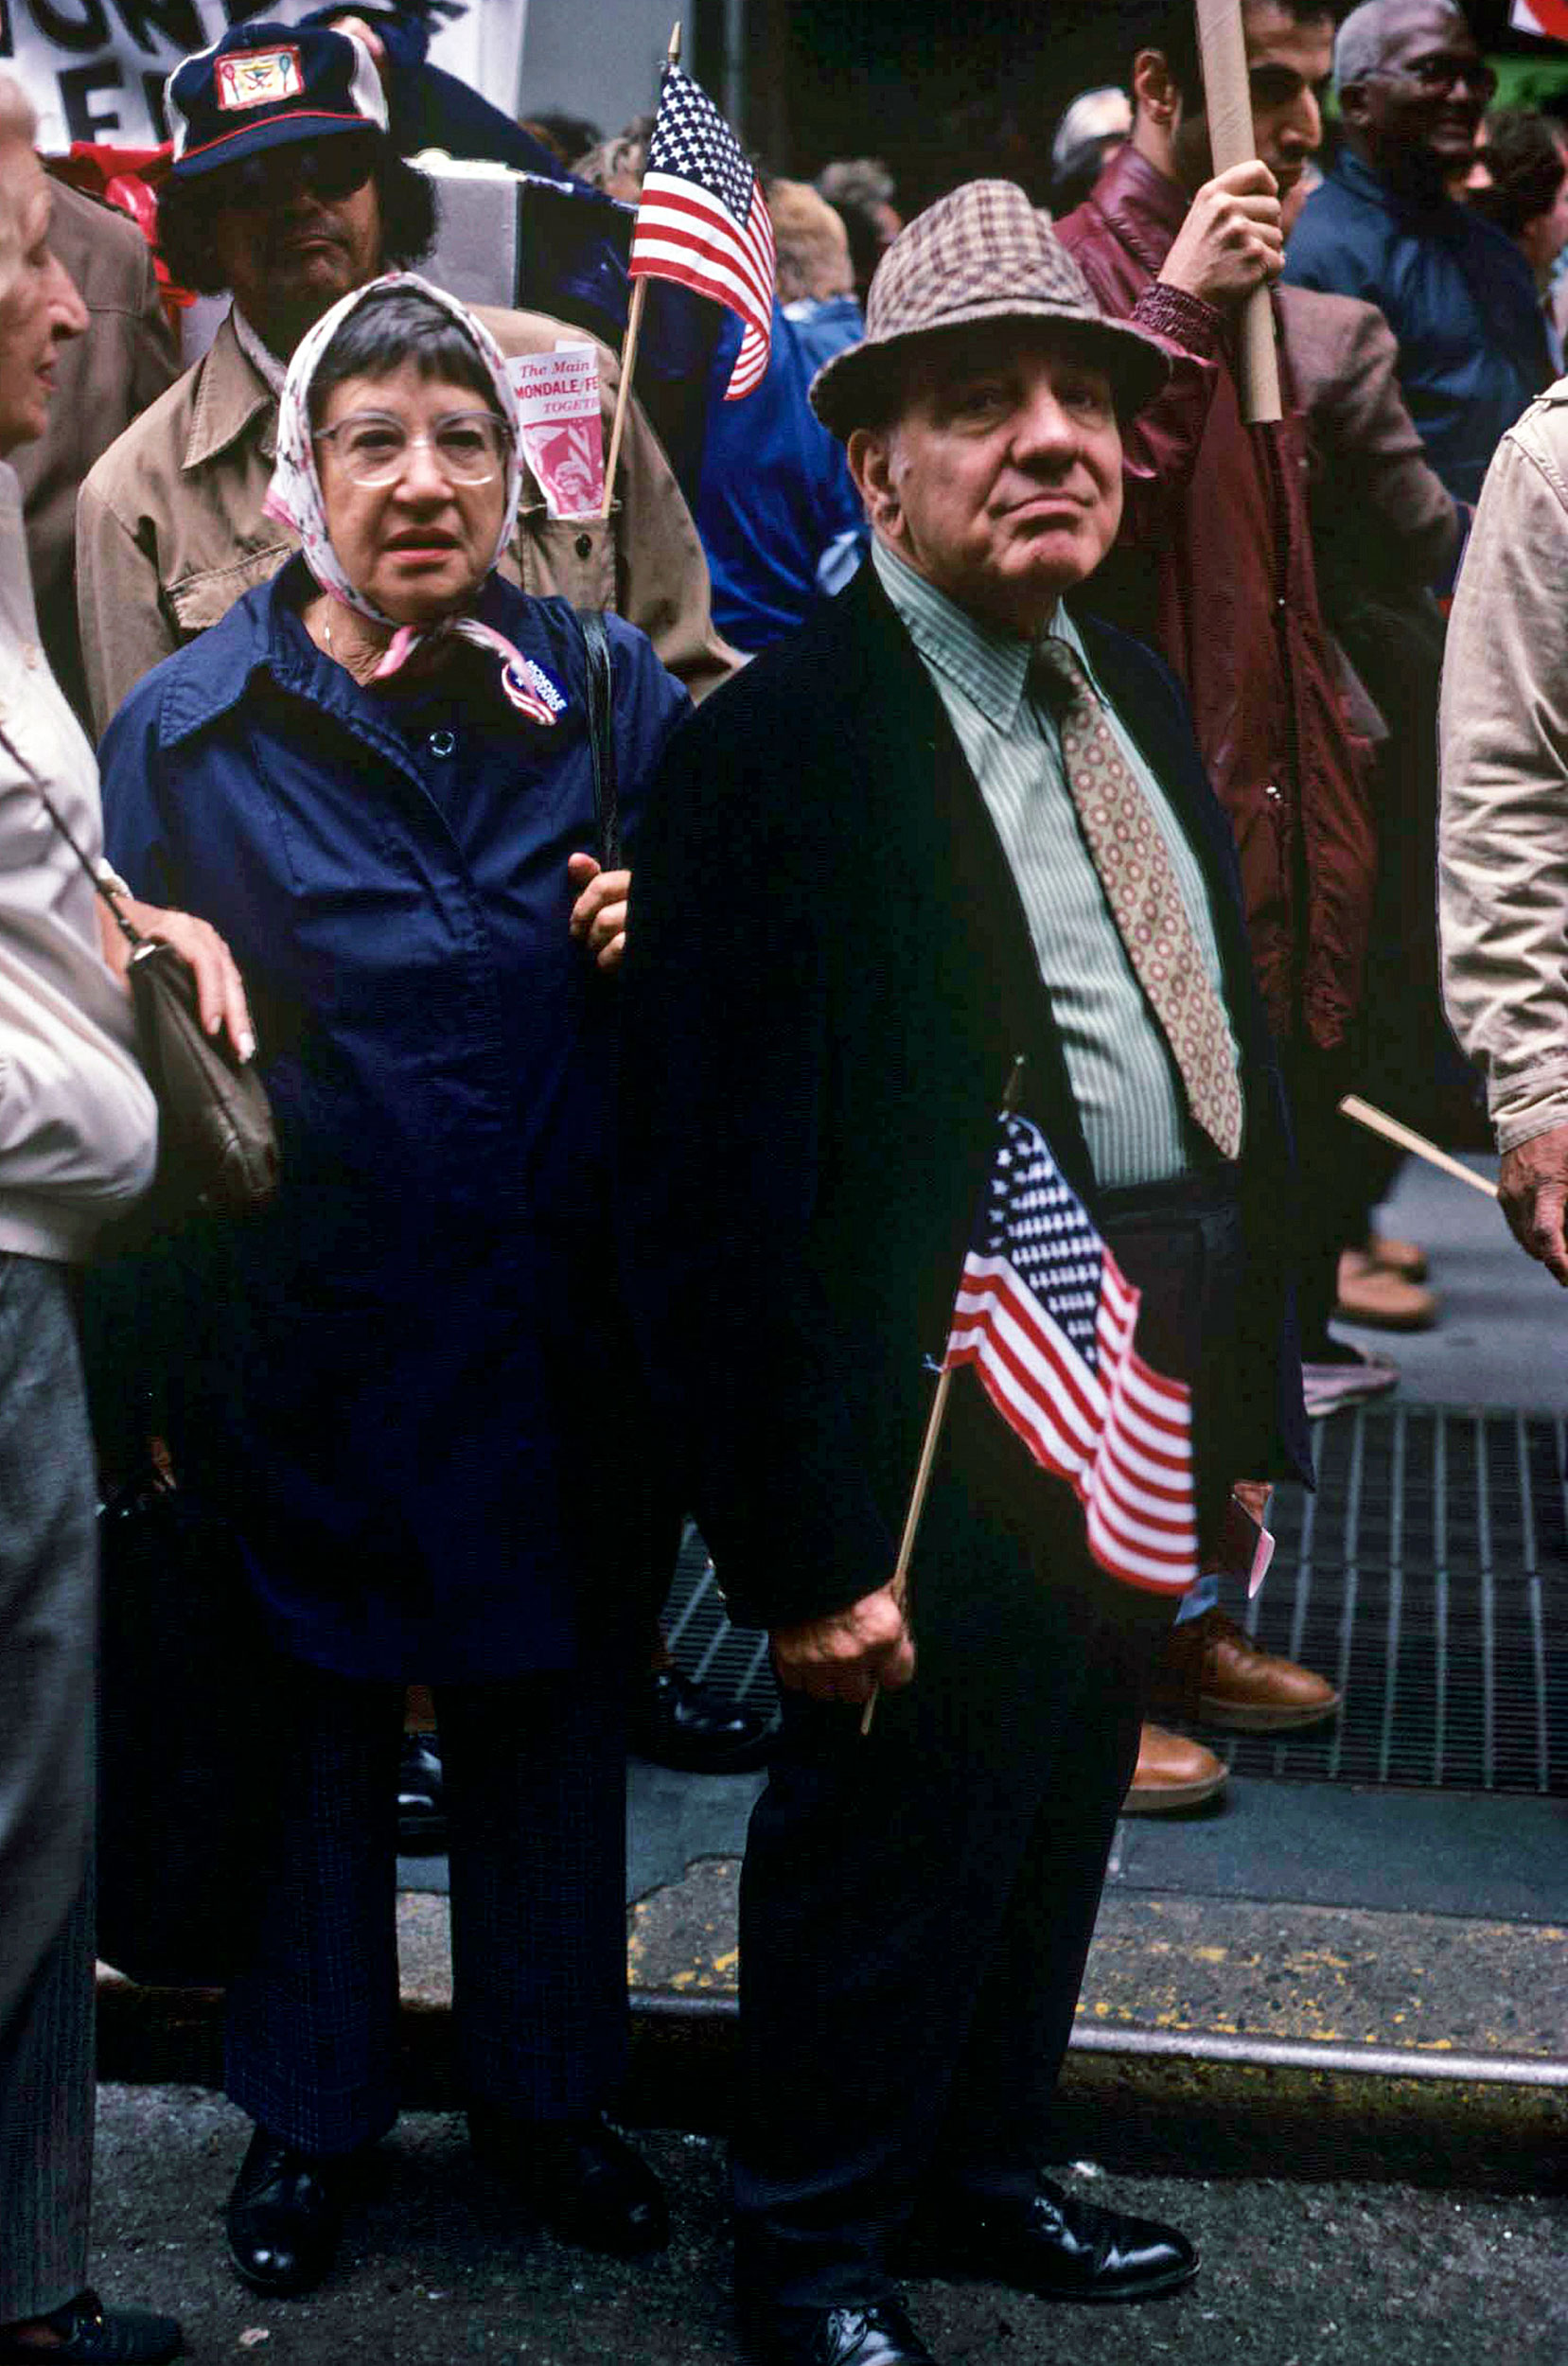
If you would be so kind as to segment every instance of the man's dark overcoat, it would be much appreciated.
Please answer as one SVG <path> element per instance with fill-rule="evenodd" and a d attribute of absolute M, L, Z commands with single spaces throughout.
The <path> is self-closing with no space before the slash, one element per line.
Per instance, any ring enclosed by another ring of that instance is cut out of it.
<path fill-rule="evenodd" d="M 1022 1101 L 1093 1214 L 1098 1198 L 1057 1033 L 1016 888 L 981 795 L 922 661 L 870 568 L 796 637 L 757 661 L 695 715 L 671 744 L 639 851 L 626 975 L 624 1197 L 634 1290 L 693 1501 L 736 1617 L 776 1627 L 842 1607 L 887 1581 L 914 1469 L 962 1258 L 994 1145 L 994 1116 L 1015 1052 L 1027 1057 Z M 1090 661 L 1185 822 L 1211 890 L 1232 1018 L 1244 1051 L 1246 1129 L 1242 1182 L 1251 1261 L 1243 1348 L 1199 1396 L 1200 1449 L 1223 1479 L 1310 1470 L 1287 1278 L 1292 1183 L 1282 1097 L 1246 953 L 1233 850 L 1172 676 L 1142 644 L 1082 616 Z M 1054 1487 L 1010 1440 L 992 1474 L 1018 1509 Z"/>

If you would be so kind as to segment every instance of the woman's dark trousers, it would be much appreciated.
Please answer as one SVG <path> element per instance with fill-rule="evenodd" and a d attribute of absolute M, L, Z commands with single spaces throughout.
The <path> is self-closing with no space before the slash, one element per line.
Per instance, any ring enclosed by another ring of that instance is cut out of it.
<path fill-rule="evenodd" d="M 626 2037 L 624 1689 L 612 1679 L 552 1673 L 488 1685 L 436 1687 L 449 1831 L 453 2008 L 461 2085 L 467 2098 L 509 2118 L 557 2123 L 597 2110 L 609 2100 L 624 2072 Z M 282 1671 L 291 1709 L 276 1775 L 280 1788 L 255 1959 L 228 1989 L 225 2089 L 248 2116 L 300 2151 L 342 2155 L 380 2137 L 396 2120 L 398 1989 L 396 1934 L 396 1800 L 404 1686 L 347 1679 L 292 1665 Z"/>

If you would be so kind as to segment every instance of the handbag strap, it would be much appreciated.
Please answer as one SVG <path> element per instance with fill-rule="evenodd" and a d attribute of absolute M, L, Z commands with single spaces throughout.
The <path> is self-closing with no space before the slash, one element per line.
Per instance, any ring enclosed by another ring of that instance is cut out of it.
<path fill-rule="evenodd" d="M 594 609 L 576 611 L 584 644 L 588 690 L 588 722 L 593 782 L 595 821 L 602 863 L 607 870 L 619 867 L 621 856 L 618 807 L 618 778 L 613 728 L 613 661 L 603 612 Z"/>
<path fill-rule="evenodd" d="M 6 732 L 0 727 L 0 748 L 29 780 L 56 830 L 64 840 L 98 895 L 108 909 L 118 929 L 134 950 L 151 943 L 121 912 L 113 891 L 109 888 L 63 819 L 39 774 Z"/>

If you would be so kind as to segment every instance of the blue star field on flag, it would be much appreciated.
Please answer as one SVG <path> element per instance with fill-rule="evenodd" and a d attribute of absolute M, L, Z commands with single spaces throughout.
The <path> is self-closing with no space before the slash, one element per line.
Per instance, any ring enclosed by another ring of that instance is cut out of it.
<path fill-rule="evenodd" d="M 1066 1183 L 1040 1134 L 1026 1121 L 1011 1115 L 1003 1120 L 1003 1141 L 996 1155 L 980 1229 L 983 1255 L 1010 1255 L 1014 1269 L 1031 1291 L 1049 1304 L 1056 1318 L 1092 1371 L 1099 1362 L 1096 1331 L 1103 1271 L 1103 1245 L 1078 1199 Z"/>

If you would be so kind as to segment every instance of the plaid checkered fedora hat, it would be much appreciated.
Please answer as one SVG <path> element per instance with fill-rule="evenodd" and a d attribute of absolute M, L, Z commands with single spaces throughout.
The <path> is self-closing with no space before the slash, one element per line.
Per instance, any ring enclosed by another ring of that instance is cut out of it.
<path fill-rule="evenodd" d="M 1139 411 L 1166 384 L 1171 365 L 1160 344 L 1140 330 L 1103 316 L 1079 266 L 1021 187 L 1004 180 L 973 181 L 941 200 L 910 222 L 889 247 L 871 284 L 865 340 L 831 358 L 810 384 L 810 401 L 825 427 L 841 439 L 883 412 L 898 385 L 902 363 L 920 340 L 989 320 L 1049 320 L 1109 378 L 1122 416 Z"/>

